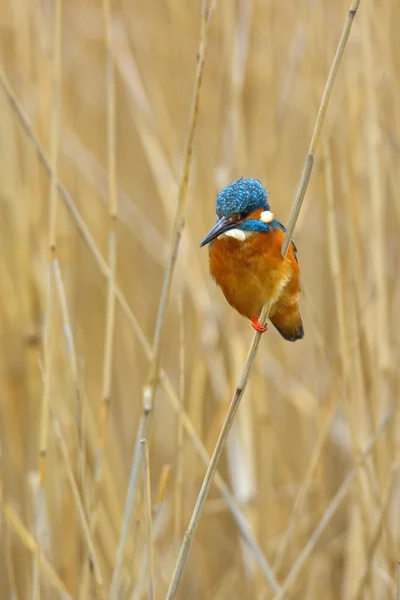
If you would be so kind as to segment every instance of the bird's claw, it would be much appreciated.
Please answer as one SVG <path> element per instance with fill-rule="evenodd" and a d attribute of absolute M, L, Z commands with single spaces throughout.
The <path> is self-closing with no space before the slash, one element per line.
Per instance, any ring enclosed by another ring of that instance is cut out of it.
<path fill-rule="evenodd" d="M 252 318 L 252 323 L 251 323 L 253 328 L 260 333 L 264 333 L 268 330 L 267 326 L 263 326 L 260 324 L 257 316 L 256 316 Z"/>

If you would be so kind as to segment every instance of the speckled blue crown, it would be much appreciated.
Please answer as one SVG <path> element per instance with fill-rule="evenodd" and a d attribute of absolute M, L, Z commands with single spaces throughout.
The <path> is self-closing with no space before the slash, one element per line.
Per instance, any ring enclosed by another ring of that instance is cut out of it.
<path fill-rule="evenodd" d="M 262 208 L 269 211 L 269 206 L 267 200 L 268 194 L 264 188 L 260 181 L 251 178 L 247 179 L 241 177 L 221 190 L 217 197 L 216 204 L 216 211 L 219 218 L 223 216 L 229 217 L 235 214 L 239 214 L 246 211 L 250 213 L 258 208 Z"/>

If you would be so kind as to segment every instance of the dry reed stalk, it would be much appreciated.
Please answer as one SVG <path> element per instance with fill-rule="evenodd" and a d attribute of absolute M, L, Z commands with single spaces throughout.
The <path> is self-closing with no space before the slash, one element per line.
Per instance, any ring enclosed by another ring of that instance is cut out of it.
<path fill-rule="evenodd" d="M 183 492 L 184 470 L 184 426 L 183 428 L 181 413 L 178 413 L 177 440 L 175 479 L 174 498 L 174 536 L 177 543 L 181 536 L 183 509 Z M 178 308 L 180 328 L 179 333 L 179 366 L 180 370 L 179 385 L 179 397 L 182 409 L 184 408 L 185 388 L 185 334 L 184 321 L 183 298 L 181 291 L 178 300 Z"/>
<path fill-rule="evenodd" d="M 166 599 L 171 600 L 175 598 L 186 564 L 196 527 L 198 523 L 203 503 L 206 498 L 228 435 L 233 423 L 235 415 L 247 384 L 258 348 L 261 334 L 255 331 L 240 378 L 229 408 L 204 479 L 177 561 Z M 282 247 L 282 257 L 285 258 L 294 229 L 310 179 L 317 147 L 332 90 L 353 22 L 361 0 L 352 0 L 348 15 L 330 71 L 323 94 L 302 176 L 287 229 Z M 266 324 L 271 304 L 265 304 L 258 319 L 262 325 Z M 280 587 L 270 569 L 269 583 L 274 593 L 279 593 Z"/>
<path fill-rule="evenodd" d="M 362 263 L 362 253 L 360 245 L 359 234 L 357 236 L 359 216 L 354 201 L 350 203 L 349 212 L 347 239 L 351 245 L 351 249 L 349 255 L 352 277 L 349 279 L 352 286 L 353 293 L 357 327 L 359 341 L 358 345 L 363 391 L 370 417 L 370 422 L 373 429 L 377 428 L 377 412 L 374 406 L 377 401 L 377 395 L 376 382 L 373 376 L 373 369 L 372 350 L 368 341 L 366 333 L 366 328 L 363 322 L 363 316 L 362 305 L 367 295 L 366 287 L 364 278 L 359 276 L 363 272 Z M 350 187 L 348 169 L 346 169 L 346 161 L 342 161 L 341 176 L 342 184 L 346 197 L 351 198 L 351 191 Z"/>
<path fill-rule="evenodd" d="M 53 262 L 56 250 L 57 206 L 58 202 L 57 181 L 57 174 L 60 138 L 61 104 L 60 99 L 61 65 L 62 0 L 56 0 L 54 23 L 54 45 L 52 75 L 52 111 L 50 159 L 51 169 L 49 207 L 49 218 L 47 284 L 44 332 L 43 339 L 43 355 L 44 375 L 40 422 L 38 470 L 39 481 L 34 500 L 35 509 L 36 535 L 39 542 L 40 534 L 40 521 L 46 510 L 45 489 L 50 400 L 50 386 L 52 351 L 53 281 Z M 39 557 L 34 554 L 33 567 L 32 600 L 40 600 L 40 582 Z M 40 553 L 40 542 L 38 548 Z"/>
<path fill-rule="evenodd" d="M 51 129 L 51 147 L 50 158 L 52 167 L 52 171 L 50 181 L 50 207 L 49 230 L 49 244 L 51 253 L 55 252 L 56 246 L 56 231 L 58 195 L 57 192 L 57 172 L 60 141 L 61 105 L 60 93 L 61 73 L 61 47 L 62 9 L 62 0 L 56 0 L 54 41 L 53 74 L 52 88 L 53 96 L 52 126 Z"/>
<path fill-rule="evenodd" d="M 254 537 L 240 507 L 220 475 L 216 473 L 214 480 L 216 485 L 225 501 L 240 532 L 257 561 L 264 576 L 268 581 L 270 568 L 257 541 Z M 78 230 L 86 243 L 103 275 L 107 278 L 109 277 L 109 268 L 72 199 L 67 190 L 58 181 L 58 190 Z M 45 168 L 50 174 L 51 170 L 50 163 L 46 153 L 34 132 L 30 121 L 16 96 L 3 72 L 0 69 L 0 83 L 16 113 L 27 135 L 34 145 Z M 116 298 L 122 310 L 145 352 L 149 360 L 151 355 L 151 347 L 130 308 L 120 288 L 116 284 L 115 289 Z M 183 412 L 182 417 L 183 426 L 197 453 L 207 467 L 210 458 L 193 425 L 187 414 Z M 179 414 L 181 410 L 180 402 L 165 371 L 161 369 L 160 376 L 160 382 L 175 412 Z M 128 495 L 129 504 L 133 501 L 132 495 Z M 132 494 L 131 488 L 128 488 L 128 494 Z"/>
<path fill-rule="evenodd" d="M 107 299 L 105 322 L 105 336 L 103 370 L 102 403 L 99 419 L 98 446 L 95 468 L 94 485 L 97 490 L 100 481 L 106 437 L 106 433 L 110 410 L 111 398 L 114 330 L 115 326 L 115 277 L 117 244 L 115 227 L 118 214 L 118 205 L 116 175 L 116 148 L 115 113 L 115 90 L 113 56 L 111 33 L 111 16 L 109 0 L 104 0 L 103 7 L 105 30 L 107 61 L 106 65 L 107 109 L 107 149 L 108 171 L 109 222 L 108 259 L 109 267 Z"/>
<path fill-rule="evenodd" d="M 63 330 L 66 346 L 68 361 L 70 366 L 76 402 L 76 429 L 78 445 L 79 459 L 78 469 L 82 492 L 82 498 L 80 498 L 79 491 L 73 474 L 67 449 L 61 430 L 60 425 L 54 417 L 56 431 L 59 437 L 59 441 L 66 466 L 67 475 L 77 504 L 78 513 L 82 524 L 83 534 L 87 539 L 87 553 L 89 558 L 94 548 L 93 537 L 93 533 L 90 529 L 87 532 L 86 521 L 86 516 L 89 512 L 88 489 L 85 472 L 86 460 L 83 437 L 82 406 L 83 395 L 79 380 L 78 367 L 75 346 L 70 317 L 63 279 L 58 259 L 56 256 L 53 262 L 54 272 L 54 276 L 58 294 L 63 324 Z M 96 563 L 96 572 L 97 584 L 103 586 L 103 581 L 98 560 L 95 556 L 93 565 Z M 81 589 L 85 582 L 85 567 L 89 560 L 83 562 L 82 573 L 82 580 Z"/>
<path fill-rule="evenodd" d="M 97 448 L 94 469 L 94 475 L 90 513 L 90 527 L 93 535 L 96 529 L 98 510 L 98 492 L 102 475 L 107 429 L 109 418 L 112 395 L 112 379 L 115 318 L 115 276 L 117 257 L 116 223 L 118 216 L 118 200 L 116 166 L 116 123 L 114 63 L 111 24 L 112 18 L 110 0 L 103 0 L 103 16 L 105 36 L 106 56 L 107 123 L 107 161 L 109 216 L 108 253 L 109 275 L 107 279 L 107 299 L 105 319 L 105 333 L 103 367 L 102 402 L 98 422 L 98 435 Z M 89 583 L 89 560 L 86 561 L 83 569 L 81 591 L 81 597 L 86 597 Z"/>
<path fill-rule="evenodd" d="M 40 534 L 40 521 L 46 510 L 45 495 L 45 490 L 46 468 L 49 415 L 50 403 L 50 377 L 52 358 L 51 344 L 52 342 L 52 326 L 53 300 L 53 272 L 51 268 L 52 260 L 51 260 L 47 275 L 46 306 L 46 310 L 44 323 L 43 346 L 43 387 L 41 411 L 40 424 L 38 469 L 39 475 L 38 486 L 35 492 L 34 504 L 35 510 L 35 524 L 36 536 L 39 540 Z M 32 600 L 40 600 L 40 578 L 39 565 L 40 557 L 34 555 L 32 579 L 33 579 L 32 590 Z M 37 548 L 39 553 L 42 551 L 39 542 Z"/>
<path fill-rule="evenodd" d="M 16 577 L 11 551 L 11 533 L 9 523 L 5 523 L 5 530 L 3 535 L 4 543 L 5 563 L 9 585 L 9 593 L 10 599 L 14 600 L 18 600 L 17 583 Z"/>
<path fill-rule="evenodd" d="M 140 600 L 143 596 L 145 585 L 146 569 L 149 573 L 148 583 L 154 582 L 155 579 L 154 572 L 152 577 L 149 567 L 154 559 L 148 556 L 149 550 L 153 556 L 155 553 L 155 543 L 158 535 L 160 515 L 165 499 L 166 490 L 171 473 L 171 465 L 164 465 L 161 472 L 157 487 L 155 503 L 153 503 L 149 507 L 145 497 L 147 492 L 145 488 L 146 482 L 145 475 L 144 480 L 144 492 L 143 496 L 144 518 L 146 530 L 150 519 L 153 524 L 151 528 L 151 532 L 146 531 L 147 535 L 144 545 L 147 545 L 147 553 L 142 554 L 140 558 L 140 565 L 131 578 L 133 584 L 131 600 Z M 167 579 L 164 574 L 163 567 L 160 556 L 158 560 L 157 572 L 158 580 L 162 580 L 167 586 Z M 136 523 L 135 534 L 134 553 L 139 554 L 135 551 L 141 546 L 138 538 L 139 522 Z M 142 467 L 148 469 L 143 462 L 143 455 L 142 457 Z M 150 499 L 150 492 L 146 495 Z M 156 587 L 153 583 L 152 590 Z M 152 548 L 148 547 L 151 542 Z M 147 456 L 146 461 L 148 461 L 148 449 Z M 143 451 L 143 444 L 141 450 Z M 132 564 L 134 564 L 133 557 Z"/>
<path fill-rule="evenodd" d="M 232 28 L 236 26 L 234 40 L 233 51 L 228 47 L 227 52 L 231 52 L 230 79 L 230 97 L 229 110 L 227 111 L 221 164 L 218 168 L 217 177 L 218 187 L 225 187 L 232 178 L 232 164 L 240 172 L 245 165 L 246 149 L 246 138 L 242 104 L 250 35 L 251 21 L 253 10 L 253 0 L 240 0 L 238 8 L 238 15 L 234 24 L 236 6 L 227 4 L 224 10 L 229 11 L 227 33 L 229 34 Z"/>
<path fill-rule="evenodd" d="M 252 433 L 253 417 L 253 403 L 246 403 L 238 414 L 230 435 L 227 440 L 226 455 L 230 482 L 234 496 L 240 504 L 256 539 L 260 539 L 260 534 L 254 502 L 257 497 L 255 443 Z M 231 337 L 231 343 L 229 347 L 227 359 L 231 363 L 230 371 L 234 373 L 239 372 L 245 358 L 243 345 L 240 341 L 239 335 L 232 332 Z M 259 574 L 255 569 L 254 559 L 246 544 L 245 540 L 241 539 L 240 544 L 243 567 L 251 584 L 252 581 L 256 585 L 259 579 Z M 217 428 L 208 435 L 210 440 L 214 440 L 221 426 L 221 418 L 216 421 Z M 225 405 L 221 403 L 221 417 L 224 415 Z"/>
<path fill-rule="evenodd" d="M 5 521 L 4 524 L 3 536 L 4 544 L 5 566 L 9 583 L 9 595 L 12 600 L 18 600 L 17 583 L 16 575 L 13 561 L 12 557 L 11 538 L 11 528 L 8 522 Z M 0 485 L 0 506 L 2 509 L 4 504 L 3 491 L 3 484 L 1 480 Z M 2 463 L 2 472 L 5 466 Z M 2 459 L 1 452 L 0 453 L 1 460 Z"/>
<path fill-rule="evenodd" d="M 178 200 L 172 237 L 171 248 L 165 275 L 158 311 L 152 347 L 152 358 L 150 363 L 148 379 L 144 389 L 143 398 L 144 416 L 146 423 L 150 418 L 150 414 L 153 409 L 155 393 L 157 387 L 161 348 L 161 338 L 166 309 L 168 304 L 171 286 L 180 245 L 185 219 L 187 197 L 194 137 L 196 128 L 201 86 L 204 68 L 209 24 L 214 7 L 212 3 L 208 8 L 204 0 L 202 8 L 201 30 L 193 102 L 190 117 L 187 142 L 185 147 L 181 177 L 178 193 Z"/>
<path fill-rule="evenodd" d="M 56 257 L 53 262 L 54 275 L 61 311 L 61 316 L 63 324 L 63 331 L 65 342 L 68 361 L 70 366 L 75 398 L 76 398 L 76 430 L 79 452 L 79 476 L 83 493 L 83 500 L 86 510 L 88 510 L 87 485 L 85 472 L 86 460 L 83 436 L 84 425 L 83 412 L 83 400 L 84 396 L 80 380 L 75 344 L 68 305 L 63 278 L 58 258 Z"/>
<path fill-rule="evenodd" d="M 365 281 L 360 275 L 363 271 L 362 262 L 361 240 L 359 234 L 359 217 L 354 200 L 350 204 L 350 218 L 348 222 L 347 238 L 351 249 L 348 255 L 350 259 L 351 273 L 350 284 L 352 285 L 353 299 L 355 309 L 360 367 L 360 396 L 365 399 L 371 428 L 375 430 L 378 424 L 379 412 L 378 378 L 374 376 L 373 350 L 367 336 L 363 305 L 367 296 Z M 373 452 L 372 459 L 374 468 L 384 479 L 385 475 L 382 471 L 382 466 L 387 462 L 383 459 L 382 449 L 378 449 Z M 341 171 L 341 178 L 346 197 L 350 198 L 351 194 L 348 171 L 344 160 Z M 395 546 L 390 528 L 384 521 L 385 537 L 392 546 L 392 550 L 387 552 L 388 555 L 394 555 Z M 370 484 L 370 489 L 374 494 L 375 501 L 382 511 L 380 485 L 374 487 Z M 365 530 L 365 494 L 362 494 L 363 524 Z M 368 542 L 364 542 L 365 547 Z"/>
<path fill-rule="evenodd" d="M 361 0 L 353 0 L 350 7 L 347 18 L 327 80 L 314 128 L 312 137 L 301 180 L 287 229 L 284 241 L 282 245 L 282 257 L 286 256 L 288 248 L 301 208 L 307 187 L 310 179 L 315 158 L 316 151 L 321 133 L 321 129 L 324 121 L 332 91 L 343 55 L 350 33 L 352 25 L 360 4 Z"/>
<path fill-rule="evenodd" d="M 374 246 L 370 256 L 375 280 L 375 290 L 376 314 L 378 324 L 376 346 L 379 367 L 378 378 L 379 391 L 384 392 L 384 380 L 391 365 L 391 360 L 389 348 L 388 312 L 388 300 L 384 266 L 385 266 L 387 250 L 385 242 L 385 231 L 384 208 L 386 204 L 384 200 L 386 193 L 383 177 L 383 170 L 382 163 L 379 159 L 382 143 L 382 136 L 377 104 L 377 96 L 380 91 L 377 77 L 378 73 L 374 49 L 375 45 L 373 32 L 375 28 L 375 8 L 368 4 L 364 19 L 365 23 L 362 48 L 364 56 L 365 76 L 365 92 L 367 101 L 369 121 L 367 131 L 367 146 L 368 172 L 371 188 L 371 215 L 375 224 Z"/>
<path fill-rule="evenodd" d="M 378 63 L 376 57 L 375 25 L 376 19 L 376 8 L 368 4 L 364 17 L 362 48 L 364 59 L 365 92 L 368 112 L 367 145 L 367 152 L 368 176 L 371 190 L 370 197 L 370 205 L 371 217 L 374 223 L 374 241 L 373 248 L 368 248 L 373 273 L 374 287 L 374 312 L 377 324 L 376 329 L 374 361 L 378 368 L 375 372 L 373 390 L 375 394 L 373 406 L 373 422 L 376 423 L 381 413 L 381 407 L 387 402 L 391 394 L 391 375 L 394 363 L 390 349 L 389 314 L 389 293 L 385 274 L 388 252 L 386 232 L 386 184 L 384 179 L 385 161 L 380 160 L 383 145 L 382 132 L 378 107 L 378 99 L 380 92 Z M 377 447 L 375 459 L 380 486 L 385 486 L 385 466 L 388 460 L 388 450 L 383 443 Z"/>
<path fill-rule="evenodd" d="M 110 600 L 117 600 L 120 572 L 122 567 L 124 551 L 132 512 L 140 463 L 140 439 L 148 437 L 154 405 L 154 401 L 159 378 L 161 347 L 161 338 L 166 310 L 168 304 L 173 277 L 185 221 L 186 204 L 194 137 L 196 128 L 201 86 L 204 68 L 209 25 L 214 7 L 213 0 L 208 8 L 204 0 L 202 6 L 201 29 L 192 107 L 189 122 L 188 135 L 184 154 L 182 172 L 178 192 L 178 200 L 172 237 L 171 247 L 163 284 L 158 310 L 153 340 L 151 357 L 147 381 L 144 387 L 143 396 L 143 412 L 139 425 L 132 463 L 125 505 L 123 522 L 118 544 L 110 591 Z"/>
<path fill-rule="evenodd" d="M 142 462 L 143 470 L 143 478 L 144 494 L 143 499 L 145 519 L 146 534 L 147 556 L 148 580 L 148 596 L 149 600 L 154 600 L 156 596 L 155 593 L 155 582 L 154 559 L 153 533 L 152 520 L 152 506 L 151 497 L 150 476 L 149 453 L 147 441 L 144 437 L 141 441 Z"/>
<path fill-rule="evenodd" d="M 325 529 L 343 501 L 348 491 L 351 484 L 354 480 L 360 467 L 363 465 L 371 453 L 394 413 L 395 407 L 392 405 L 385 416 L 382 420 L 378 428 L 371 437 L 364 450 L 358 459 L 357 464 L 347 476 L 341 485 L 330 503 L 318 525 L 312 534 L 303 550 L 298 557 L 287 577 L 279 592 L 274 598 L 274 600 L 284 600 L 297 578 L 315 547 Z"/>
<path fill-rule="evenodd" d="M 58 295 L 60 305 L 63 324 L 63 331 L 66 345 L 66 349 L 71 371 L 74 386 L 75 386 L 78 391 L 78 365 L 73 334 L 70 317 L 70 313 L 66 297 L 65 288 L 58 258 L 56 257 L 53 263 L 54 278 Z"/>
<path fill-rule="evenodd" d="M 157 487 L 157 492 L 155 498 L 156 498 L 153 509 L 153 515 L 156 516 L 159 512 L 164 501 L 166 492 L 170 478 L 172 469 L 171 465 L 166 464 L 162 468 Z"/>

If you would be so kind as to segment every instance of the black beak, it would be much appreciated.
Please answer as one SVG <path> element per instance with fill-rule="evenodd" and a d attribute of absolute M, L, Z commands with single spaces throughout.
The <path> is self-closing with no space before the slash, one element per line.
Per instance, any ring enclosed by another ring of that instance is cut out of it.
<path fill-rule="evenodd" d="M 200 247 L 204 246 L 223 233 L 227 231 L 235 228 L 240 221 L 230 221 L 225 217 L 221 217 L 216 224 L 205 237 L 200 244 Z"/>

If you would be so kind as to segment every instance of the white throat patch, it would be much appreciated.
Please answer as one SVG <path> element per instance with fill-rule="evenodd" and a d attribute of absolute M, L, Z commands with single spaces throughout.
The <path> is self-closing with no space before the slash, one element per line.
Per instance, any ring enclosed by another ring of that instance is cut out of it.
<path fill-rule="evenodd" d="M 226 236 L 234 238 L 239 241 L 243 241 L 245 240 L 255 232 L 251 231 L 247 231 L 239 229 L 232 229 L 225 232 L 219 236 L 217 236 L 221 238 Z"/>
<path fill-rule="evenodd" d="M 225 237 L 231 237 L 239 241 L 245 241 L 249 237 L 257 232 L 254 231 L 249 231 L 238 229 L 232 229 L 225 232 L 219 236 L 220 238 Z M 274 214 L 269 211 L 263 211 L 260 215 L 260 220 L 267 224 L 271 223 L 274 219 Z"/>

